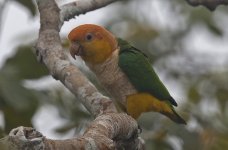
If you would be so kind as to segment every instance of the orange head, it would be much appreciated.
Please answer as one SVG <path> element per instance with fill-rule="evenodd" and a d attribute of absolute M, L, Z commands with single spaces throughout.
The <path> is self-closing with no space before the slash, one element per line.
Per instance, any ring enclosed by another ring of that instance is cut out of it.
<path fill-rule="evenodd" d="M 100 26 L 92 24 L 85 24 L 79 26 L 75 28 L 69 33 L 68 38 L 71 42 L 70 53 L 73 58 L 75 58 L 75 55 L 81 56 L 84 61 L 95 64 L 101 63 L 105 61 L 111 55 L 113 51 L 117 49 L 117 42 L 114 36 L 108 31 L 104 28 Z"/>

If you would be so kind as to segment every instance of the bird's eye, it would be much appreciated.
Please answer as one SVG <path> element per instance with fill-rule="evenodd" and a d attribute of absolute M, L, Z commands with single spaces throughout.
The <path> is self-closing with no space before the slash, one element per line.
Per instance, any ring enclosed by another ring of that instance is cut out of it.
<path fill-rule="evenodd" d="M 86 34 L 86 37 L 85 37 L 87 41 L 91 41 L 93 39 L 93 35 L 90 33 Z"/>

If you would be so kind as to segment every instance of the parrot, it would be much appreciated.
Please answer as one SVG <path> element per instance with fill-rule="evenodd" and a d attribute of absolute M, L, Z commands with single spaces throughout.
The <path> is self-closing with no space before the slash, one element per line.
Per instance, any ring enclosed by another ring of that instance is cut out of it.
<path fill-rule="evenodd" d="M 69 50 L 72 57 L 76 60 L 76 56 L 80 56 L 88 68 L 93 72 L 100 83 L 114 99 L 120 108 L 135 119 L 138 119 L 142 113 L 151 112 L 157 112 L 162 114 L 179 124 L 186 124 L 185 120 L 180 117 L 174 109 L 177 104 L 173 97 L 170 94 L 154 70 L 147 56 L 143 52 L 132 46 L 126 41 L 116 37 L 108 30 L 101 26 L 93 24 L 83 24 L 72 29 L 68 35 L 70 46 Z"/>

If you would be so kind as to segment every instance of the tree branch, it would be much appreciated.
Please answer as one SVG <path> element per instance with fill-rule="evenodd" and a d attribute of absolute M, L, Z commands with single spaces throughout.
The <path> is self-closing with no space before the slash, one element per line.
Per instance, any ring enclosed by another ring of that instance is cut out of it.
<path fill-rule="evenodd" d="M 60 7 L 61 11 L 60 12 L 60 18 L 61 22 L 67 21 L 81 14 L 84 14 L 90 11 L 97 10 L 95 9 L 101 8 L 110 4 L 118 0 L 83 0 L 77 0 L 77 1 L 69 3 Z"/>
<path fill-rule="evenodd" d="M 134 119 L 125 114 L 117 113 L 109 113 L 107 114 L 98 116 L 91 124 L 87 130 L 82 137 L 78 138 L 74 138 L 65 140 L 52 140 L 45 137 L 40 133 L 33 128 L 23 127 L 19 127 L 11 131 L 8 137 L 5 138 L 5 144 L 6 145 L 2 146 L 0 141 L 0 147 L 3 150 L 23 150 L 27 149 L 40 150 L 72 150 L 95 149 L 99 150 L 103 149 L 110 150 L 118 149 L 122 147 L 123 143 L 125 148 L 130 150 L 143 149 L 143 143 L 141 139 L 137 137 L 138 133 L 138 128 L 137 124 Z"/>
<path fill-rule="evenodd" d="M 96 118 L 87 129 L 82 137 L 64 140 L 52 140 L 45 137 L 39 132 L 32 128 L 20 127 L 12 130 L 7 138 L 4 139 L 7 144 L 2 147 L 12 150 L 16 149 L 18 150 L 31 149 L 37 150 L 39 149 L 52 150 L 95 149 L 143 149 L 144 142 L 138 136 L 138 126 L 136 121 L 131 117 L 124 113 L 118 113 L 112 101 L 98 92 L 94 85 L 80 72 L 78 68 L 70 63 L 68 56 L 64 51 L 61 44 L 59 33 L 62 24 L 60 20 L 60 10 L 54 0 L 37 0 L 37 3 L 40 14 L 40 22 L 41 24 L 38 41 L 35 47 L 38 60 L 46 65 L 49 70 L 51 75 L 56 79 L 61 81 L 82 103 L 92 115 Z M 93 1 L 95 6 L 101 7 Z M 0 149 L 1 148 L 1 141 L 0 144 Z"/>
<path fill-rule="evenodd" d="M 202 5 L 206 7 L 210 10 L 212 11 L 216 9 L 217 6 L 222 5 L 226 5 L 228 4 L 228 0 L 186 0 L 189 4 L 193 6 L 197 6 Z"/>

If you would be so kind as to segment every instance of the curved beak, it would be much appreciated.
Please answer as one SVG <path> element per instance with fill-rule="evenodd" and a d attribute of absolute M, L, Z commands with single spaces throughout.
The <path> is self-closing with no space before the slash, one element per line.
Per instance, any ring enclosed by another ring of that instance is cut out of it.
<path fill-rule="evenodd" d="M 82 46 L 77 42 L 72 42 L 70 48 L 70 53 L 73 58 L 76 59 L 75 55 L 76 57 L 76 55 L 79 56 L 82 54 Z"/>

